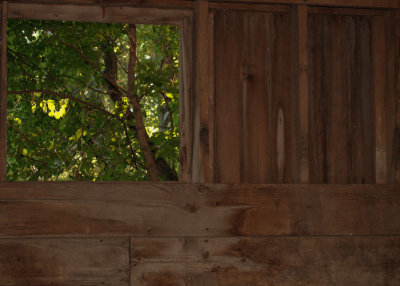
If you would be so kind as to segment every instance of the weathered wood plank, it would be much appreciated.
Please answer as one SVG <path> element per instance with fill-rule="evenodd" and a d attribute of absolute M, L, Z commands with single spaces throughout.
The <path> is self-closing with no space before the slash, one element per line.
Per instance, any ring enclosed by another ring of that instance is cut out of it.
<path fill-rule="evenodd" d="M 306 5 L 299 5 L 297 9 L 298 31 L 298 70 L 297 68 L 298 76 L 298 89 L 299 103 L 300 131 L 300 181 L 302 183 L 309 183 L 309 107 L 308 64 L 308 10 Z"/>
<path fill-rule="evenodd" d="M 381 16 L 371 16 L 359 15 L 355 16 L 341 15 L 309 14 L 309 67 L 310 120 L 309 124 L 310 138 L 310 182 L 317 183 L 375 183 L 375 156 L 374 77 L 379 72 L 374 72 L 374 54 L 373 43 L 372 18 Z M 385 75 L 379 74 L 380 79 L 384 79 Z"/>
<path fill-rule="evenodd" d="M 191 182 L 193 161 L 193 123 L 194 103 L 193 99 L 192 76 L 193 72 L 192 67 L 193 47 L 192 43 L 193 35 L 193 23 L 191 17 L 184 17 L 183 25 L 180 31 L 180 66 L 181 70 L 180 75 L 180 155 L 180 181 L 185 182 Z"/>
<path fill-rule="evenodd" d="M 396 64 L 394 59 L 396 59 L 396 30 L 395 11 L 386 11 L 384 17 L 384 23 L 386 46 L 386 83 L 385 81 L 386 95 L 385 110 L 386 120 L 385 118 L 387 132 L 386 137 L 387 147 L 387 160 L 386 164 L 387 174 L 387 178 L 385 183 L 396 183 L 396 152 L 398 152 L 396 142 L 398 134 L 396 134 Z"/>
<path fill-rule="evenodd" d="M 7 173 L 7 19 L 8 5 L 6 0 L 1 3 L 0 20 L 1 25 L 0 46 L 0 110 L 0 182 L 6 181 Z"/>
<path fill-rule="evenodd" d="M 196 75 L 196 92 L 198 99 L 197 103 L 199 106 L 199 125 L 198 130 L 199 134 L 198 138 L 199 142 L 198 148 L 195 152 L 199 153 L 199 166 L 196 172 L 199 179 L 193 182 L 214 183 L 213 172 L 213 161 L 210 155 L 210 135 L 213 131 L 212 128 L 213 124 L 210 116 L 213 112 L 211 109 L 212 104 L 209 95 L 209 74 L 208 76 L 209 68 L 208 66 L 209 62 L 209 14 L 208 1 L 201 0 L 197 0 L 195 8 L 196 18 L 196 40 L 195 44 L 196 48 L 196 66 L 197 70 Z"/>
<path fill-rule="evenodd" d="M 243 90 L 241 78 L 242 65 L 245 60 L 242 49 L 244 32 L 243 19 L 244 15 L 236 11 L 230 11 L 226 12 L 217 10 L 215 14 L 214 25 L 215 29 L 214 38 L 220 42 L 215 47 L 215 75 L 216 79 L 215 86 L 215 105 L 216 151 L 215 178 L 216 182 L 229 183 L 238 183 L 243 181 L 243 151 L 242 146 L 243 142 L 242 127 L 243 118 L 242 101 L 242 90 Z"/>
<path fill-rule="evenodd" d="M 58 239 L 0 239 L 0 285 L 8 286 L 27 285 L 46 285 L 50 286 L 63 285 L 129 285 L 129 238 L 96 238 L 74 239 L 62 238 Z"/>
<path fill-rule="evenodd" d="M 152 184 L 148 183 L 30 183 L 4 183 L 0 185 L 0 237 L 29 236 L 68 236 L 72 237 L 89 236 L 225 236 L 238 235 L 242 236 L 295 235 L 400 235 L 400 185 L 309 185 L 195 185 L 175 183 Z"/>
<path fill-rule="evenodd" d="M 239 285 L 345 285 L 398 285 L 400 281 L 400 237 L 334 237 L 330 238 L 324 237 L 304 238 L 306 237 L 280 238 L 205 238 L 167 238 L 163 239 L 133 238 L 131 246 L 131 285 L 145 285 L 149 286 L 162 285 Z"/>
<path fill-rule="evenodd" d="M 189 6 L 194 1 L 186 0 L 146 0 L 145 2 L 141 0 L 10 0 L 9 2 L 21 3 L 28 2 L 52 4 L 72 4 L 99 5 L 147 5 L 145 4 L 158 6 L 162 5 L 167 6 Z M 399 8 L 400 5 L 398 0 L 307 0 L 306 4 L 310 5 L 333 6 L 356 7 L 394 8 L 393 9 Z M 304 0 L 212 0 L 211 2 L 240 3 L 257 3 L 264 4 L 262 3 L 281 4 L 305 4 Z"/>
<path fill-rule="evenodd" d="M 376 150 L 375 157 L 375 161 L 376 183 L 382 184 L 387 182 L 387 143 L 386 108 L 386 66 L 387 62 L 386 53 L 386 45 L 384 23 L 384 19 L 381 17 L 374 17 L 372 22 L 373 32 L 373 44 L 374 66 L 374 83 L 375 129 L 375 146 Z"/>
<path fill-rule="evenodd" d="M 99 5 L 97 6 L 84 6 L 62 5 L 30 4 L 23 3 L 9 3 L 8 18 L 27 19 L 54 20 L 76 21 L 85 22 L 111 22 L 124 23 L 147 24 L 159 24 L 180 25 L 185 17 L 191 17 L 192 10 L 182 9 L 170 9 L 154 8 L 132 7 L 107 7 Z"/>
<path fill-rule="evenodd" d="M 13 0 L 8 2 L 12 4 L 16 3 L 27 4 L 27 3 L 32 4 L 62 5 L 83 5 L 102 6 L 106 7 L 125 6 L 142 7 L 165 8 L 194 8 L 194 1 L 192 0 L 136 0 Z M 79 10 L 79 7 L 75 8 Z"/>

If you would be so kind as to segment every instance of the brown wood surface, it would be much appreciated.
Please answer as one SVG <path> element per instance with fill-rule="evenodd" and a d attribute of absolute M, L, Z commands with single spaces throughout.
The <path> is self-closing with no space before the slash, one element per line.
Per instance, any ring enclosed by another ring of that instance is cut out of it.
<path fill-rule="evenodd" d="M 88 22 L 113 22 L 122 23 L 145 24 L 163 24 L 178 25 L 182 24 L 184 16 L 191 16 L 192 11 L 185 9 L 176 10 L 172 9 L 134 7 L 105 7 L 100 5 L 96 6 L 84 6 L 62 5 L 30 4 L 23 3 L 9 3 L 8 18 L 27 19 L 57 20 Z"/>
<path fill-rule="evenodd" d="M 77 239 L 59 238 L 57 239 L 0 239 L 0 285 L 7 286 L 34 285 L 50 286 L 73 285 L 113 285 L 117 286 L 129 285 L 129 238 L 91 238 Z"/>
<path fill-rule="evenodd" d="M 193 35 L 193 21 L 192 17 L 184 17 L 182 28 L 180 30 L 180 91 L 180 130 L 180 170 L 179 174 L 181 182 L 191 182 L 193 161 L 193 117 L 194 109 L 192 76 L 193 72 L 192 68 L 193 62 L 193 47 L 192 43 Z"/>
<path fill-rule="evenodd" d="M 381 62 L 383 55 L 373 48 L 373 43 L 381 44 L 378 39 L 373 38 L 372 23 L 371 16 L 354 16 L 330 14 L 309 14 L 309 55 L 310 133 L 310 183 L 375 183 L 375 156 L 374 99 L 373 78 L 379 73 L 374 71 L 373 59 L 378 57 Z M 385 74 L 379 74 L 384 84 Z M 376 16 L 381 20 L 381 16 Z"/>
<path fill-rule="evenodd" d="M 298 75 L 298 103 L 300 122 L 299 121 L 300 129 L 300 140 L 298 144 L 300 145 L 300 183 L 309 183 L 309 108 L 308 65 L 308 8 L 304 4 L 297 7 L 297 23 L 298 33 L 297 37 L 298 41 L 298 66 L 297 71 Z"/>
<path fill-rule="evenodd" d="M 197 185 L 174 183 L 124 183 L 120 182 L 98 183 L 28 183 L 3 183 L 0 187 L 0 237 L 35 236 L 79 237 L 84 236 L 242 236 L 319 235 L 400 235 L 400 185 L 394 185 L 255 185 Z"/>
<path fill-rule="evenodd" d="M 385 183 L 387 179 L 387 168 L 388 152 L 387 148 L 386 103 L 387 96 L 386 83 L 386 65 L 387 61 L 386 54 L 386 41 L 384 25 L 384 19 L 381 17 L 373 17 L 373 37 L 374 43 L 373 47 L 374 53 L 374 82 L 375 128 L 375 145 L 376 151 L 375 155 L 376 183 Z"/>
<path fill-rule="evenodd" d="M 215 181 L 225 183 L 249 182 L 254 183 L 272 183 L 293 182 L 293 162 L 292 145 L 293 137 L 292 108 L 290 84 L 291 80 L 291 70 L 290 13 L 253 13 L 238 11 L 224 11 L 216 10 L 214 20 L 215 40 L 221 44 L 215 45 L 215 73 L 216 77 L 215 88 L 215 137 L 216 147 Z M 282 120 L 278 121 L 279 115 Z"/>
<path fill-rule="evenodd" d="M 398 270 L 400 263 L 400 237 L 315 237 L 311 238 L 303 237 L 268 238 L 204 238 L 133 238 L 131 245 L 131 285 L 144 285 L 148 286 L 165 285 L 205 285 L 209 286 L 230 285 L 244 286 L 249 285 L 349 285 L 398 285 L 400 281 L 400 274 Z"/>
<path fill-rule="evenodd" d="M 398 0 L 305 0 L 233 0 L 212 0 L 210 2 L 240 3 L 257 3 L 264 4 L 262 3 L 281 4 L 303 4 L 327 6 L 363 7 L 390 8 L 399 8 L 400 4 Z M 193 5 L 194 0 L 145 0 L 147 1 L 139 0 L 11 0 L 8 2 L 18 2 L 26 3 L 28 2 L 52 4 L 70 4 L 103 5 L 143 5 L 166 6 L 186 6 Z"/>
<path fill-rule="evenodd" d="M 1 25 L 0 46 L 0 182 L 6 181 L 7 171 L 7 9 L 8 9 L 6 1 L 3 1 L 0 6 L 0 21 Z"/>

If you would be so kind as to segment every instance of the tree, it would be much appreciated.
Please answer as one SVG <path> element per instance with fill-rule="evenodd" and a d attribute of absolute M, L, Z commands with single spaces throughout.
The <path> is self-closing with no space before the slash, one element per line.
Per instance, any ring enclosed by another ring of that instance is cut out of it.
<path fill-rule="evenodd" d="M 8 180 L 138 180 L 177 179 L 179 144 L 179 84 L 178 80 L 179 52 L 179 32 L 177 27 L 168 26 L 103 24 L 41 21 L 10 20 L 8 30 L 8 71 L 9 75 L 8 124 Z"/>

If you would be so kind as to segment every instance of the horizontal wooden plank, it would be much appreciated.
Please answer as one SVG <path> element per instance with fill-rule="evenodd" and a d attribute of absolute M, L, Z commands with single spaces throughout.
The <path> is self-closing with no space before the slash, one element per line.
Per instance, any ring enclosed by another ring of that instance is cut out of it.
<path fill-rule="evenodd" d="M 194 8 L 194 1 L 190 0 L 134 0 L 8 0 L 8 3 L 21 3 L 38 4 L 61 5 L 91 5 L 108 7 L 117 6 L 127 6 L 142 7 L 179 8 Z"/>
<path fill-rule="evenodd" d="M 168 238 L 162 239 L 136 238 L 132 239 L 131 250 L 131 285 L 151 286 L 160 285 L 238 285 L 280 285 L 284 286 L 303 285 L 400 285 L 400 237 L 333 237 L 329 238 L 323 237 L 310 238 L 298 237 L 288 238 Z"/>
<path fill-rule="evenodd" d="M 367 9 L 345 8 L 335 8 L 329 7 L 311 6 L 308 11 L 310 14 L 314 14 L 335 15 L 339 15 L 360 16 L 383 16 L 385 12 L 385 10 L 379 9 Z"/>
<path fill-rule="evenodd" d="M 202 185 L 175 183 L 146 183 L 106 182 L 102 183 L 78 182 L 40 183 L 28 182 L 24 183 L 0 183 L 0 237 L 29 236 L 182 236 L 236 236 L 327 235 L 400 235 L 400 185 Z"/>
<path fill-rule="evenodd" d="M 8 286 L 27 285 L 57 286 L 66 285 L 129 285 L 129 238 L 97 238 L 95 239 L 87 238 L 84 239 L 0 239 L 0 285 Z"/>
<path fill-rule="evenodd" d="M 184 17 L 188 17 L 192 15 L 192 11 L 185 9 L 176 10 L 172 9 L 133 7 L 122 7 L 87 6 L 61 5 L 32 4 L 19 3 L 9 3 L 8 8 L 8 18 L 27 19 L 54 20 L 76 21 L 85 22 L 107 22 L 145 24 L 163 24 L 178 25 L 182 23 Z"/>
<path fill-rule="evenodd" d="M 400 4 L 399 0 L 210 0 L 209 2 L 241 3 L 275 4 L 303 4 L 323 6 L 361 7 L 390 8 L 398 8 Z M 147 5 L 172 7 L 183 6 L 193 6 L 193 0 L 145 0 L 147 1 L 139 0 L 8 0 L 9 3 L 34 3 L 57 4 L 73 4 L 96 5 L 102 5 L 106 6 L 115 5 L 140 5 L 144 6 Z"/>
<path fill-rule="evenodd" d="M 381 8 L 391 8 L 395 9 L 400 7 L 400 0 L 209 0 L 212 2 L 244 3 L 265 4 L 299 4 L 321 6 L 348 7 Z"/>

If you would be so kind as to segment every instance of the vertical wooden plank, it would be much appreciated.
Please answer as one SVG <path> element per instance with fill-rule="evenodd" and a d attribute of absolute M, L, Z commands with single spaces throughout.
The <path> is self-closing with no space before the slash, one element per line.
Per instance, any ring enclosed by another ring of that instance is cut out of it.
<path fill-rule="evenodd" d="M 384 18 L 384 23 L 386 46 L 386 80 L 385 84 L 386 92 L 385 105 L 386 125 L 387 159 L 386 163 L 387 175 L 385 183 L 396 183 L 396 178 L 395 164 L 396 156 L 396 143 L 395 145 L 396 136 L 400 136 L 396 132 L 396 67 L 395 63 L 396 53 L 396 44 L 395 21 L 395 11 L 385 11 Z"/>
<path fill-rule="evenodd" d="M 246 172 L 245 181 L 253 183 L 267 183 L 271 182 L 271 163 L 272 152 L 270 152 L 271 147 L 269 138 L 271 133 L 270 122 L 270 99 L 272 96 L 272 61 L 274 50 L 273 48 L 275 43 L 274 16 L 272 13 L 253 13 L 248 15 L 249 21 L 247 33 L 248 48 L 247 55 L 247 67 L 242 75 L 246 89 L 247 96 L 246 111 L 246 125 L 247 132 L 246 136 L 247 143 L 245 148 L 246 154 Z"/>
<path fill-rule="evenodd" d="M 218 40 L 218 45 L 215 45 L 215 105 L 216 149 L 215 153 L 216 157 L 216 181 L 223 183 L 238 183 L 242 181 L 242 144 L 243 140 L 242 131 L 242 94 L 241 69 L 242 64 L 243 26 L 243 13 L 232 11 L 216 10 L 214 22 L 215 28 L 215 40 Z"/>
<path fill-rule="evenodd" d="M 193 107 L 194 105 L 192 87 L 192 50 L 193 46 L 192 39 L 192 19 L 189 17 L 185 17 L 180 31 L 181 49 L 180 57 L 181 79 L 180 83 L 181 87 L 180 107 L 180 181 L 186 182 L 190 182 L 191 178 L 193 161 L 193 125 L 194 111 Z"/>
<path fill-rule="evenodd" d="M 208 26 L 208 60 L 208 87 L 209 109 L 208 113 L 209 121 L 209 166 L 210 176 L 209 178 L 210 182 L 215 182 L 215 127 L 215 85 L 214 87 L 215 79 L 215 74 L 214 51 L 215 50 L 214 43 L 214 10 L 210 10 L 208 18 L 209 19 Z"/>
<path fill-rule="evenodd" d="M 208 0 L 197 0 L 195 5 L 196 17 L 196 66 L 197 70 L 196 75 L 196 92 L 198 99 L 197 103 L 199 110 L 199 135 L 197 140 L 201 141 L 197 143 L 199 147 L 198 151 L 199 153 L 199 159 L 198 174 L 194 174 L 194 177 L 198 177 L 197 182 L 212 182 L 213 180 L 212 176 L 213 172 L 212 170 L 213 166 L 210 160 L 209 148 L 210 144 L 209 140 L 210 124 L 209 120 L 210 108 L 208 83 L 209 75 L 208 77 L 209 67 L 208 68 L 209 60 L 208 54 L 209 48 L 208 42 L 209 38 L 208 32 L 209 32 L 208 26 L 209 22 L 208 18 L 209 14 L 208 7 Z"/>
<path fill-rule="evenodd" d="M 3 1 L 1 4 L 1 53 L 0 82 L 1 82 L 0 93 L 0 182 L 6 181 L 7 172 L 6 168 L 7 160 L 7 1 Z"/>
<path fill-rule="evenodd" d="M 306 5 L 299 5 L 297 9 L 298 15 L 297 14 L 298 26 L 298 88 L 299 104 L 300 126 L 300 143 L 301 147 L 300 164 L 300 183 L 309 183 L 309 98 L 308 75 L 308 13 Z"/>
<path fill-rule="evenodd" d="M 292 168 L 292 157 L 296 155 L 291 153 L 292 141 L 291 130 L 292 126 L 291 117 L 292 109 L 291 98 L 290 81 L 291 77 L 290 70 L 290 58 L 291 50 L 290 46 L 291 42 L 290 40 L 291 32 L 290 14 L 284 13 L 274 14 L 275 35 L 275 39 L 273 47 L 272 68 L 272 91 L 270 99 L 270 123 L 271 129 L 269 134 L 272 157 L 271 158 L 272 167 L 271 172 L 271 183 L 292 183 L 294 175 Z M 281 128 L 279 122 L 279 115 L 281 109 L 281 118 L 285 126 L 283 136 L 284 140 L 280 141 L 278 147 L 278 127 Z M 281 173 L 279 173 L 278 162 L 278 150 L 280 155 L 284 153 L 284 163 L 280 165 Z"/>
<path fill-rule="evenodd" d="M 374 72 L 375 120 L 375 169 L 376 183 L 381 184 L 386 182 L 387 176 L 387 170 L 386 127 L 386 113 L 385 98 L 386 90 L 385 86 L 386 80 L 386 47 L 384 25 L 384 19 L 378 16 L 373 18 L 373 42 Z"/>
<path fill-rule="evenodd" d="M 374 160 L 375 156 L 374 141 L 374 131 L 373 124 L 374 120 L 372 75 L 373 75 L 372 61 L 371 20 L 369 16 L 347 16 L 346 19 L 347 32 L 346 36 L 347 48 L 350 56 L 347 65 L 347 81 L 350 113 L 349 127 L 351 139 L 351 183 L 375 183 L 374 168 Z"/>
<path fill-rule="evenodd" d="M 326 106 L 323 76 L 324 66 L 324 44 L 325 39 L 328 35 L 324 33 L 326 22 L 326 16 L 312 14 L 309 18 L 308 24 L 309 34 L 309 85 L 310 103 L 309 110 L 310 114 L 309 129 L 310 138 L 309 143 L 310 156 L 309 167 L 310 183 L 327 183 L 326 172 L 326 121 L 325 112 Z"/>
<path fill-rule="evenodd" d="M 400 183 L 400 10 L 397 10 L 395 20 L 395 30 L 396 36 L 395 42 L 396 48 L 395 52 L 396 52 L 395 56 L 396 66 L 396 90 L 395 101 L 396 117 L 395 122 L 396 120 L 395 132 L 393 138 L 393 160 L 392 169 L 394 170 L 395 174 L 396 183 Z"/>
<path fill-rule="evenodd" d="M 349 121 L 348 114 L 349 110 L 348 101 L 348 94 L 345 92 L 347 88 L 346 75 L 346 63 L 348 59 L 348 54 L 344 47 L 345 32 L 343 17 L 338 15 L 329 15 L 324 26 L 324 33 L 330 35 L 325 38 L 324 45 L 325 54 L 324 59 L 325 63 L 324 80 L 324 84 L 326 100 L 326 146 L 327 182 L 335 184 L 346 184 L 350 182 L 350 162 L 351 162 L 349 130 L 348 131 Z"/>

